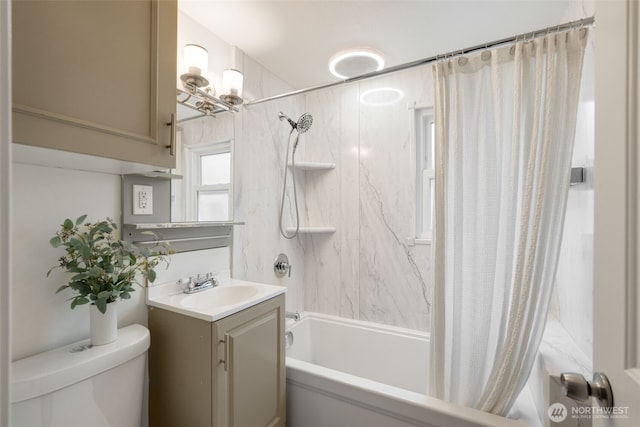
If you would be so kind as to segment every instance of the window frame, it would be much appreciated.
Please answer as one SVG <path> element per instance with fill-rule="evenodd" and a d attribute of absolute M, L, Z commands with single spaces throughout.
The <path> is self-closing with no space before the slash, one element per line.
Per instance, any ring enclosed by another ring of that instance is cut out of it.
<path fill-rule="evenodd" d="M 233 156 L 231 140 L 214 142 L 202 144 L 192 145 L 185 147 L 185 158 L 188 172 L 184 178 L 184 189 L 186 210 L 185 217 L 194 221 L 201 221 L 198 216 L 199 212 L 199 194 L 203 192 L 226 192 L 228 195 L 228 204 L 227 217 L 225 221 L 231 220 L 233 216 Z M 209 155 L 224 154 L 229 153 L 230 169 L 229 184 L 201 185 L 202 179 L 201 158 Z"/>
<path fill-rule="evenodd" d="M 430 244 L 433 236 L 434 208 L 433 191 L 435 180 L 435 148 L 436 142 L 434 109 L 432 105 L 425 107 L 415 107 L 414 112 L 415 150 L 415 189 L 416 203 L 414 244 Z"/>

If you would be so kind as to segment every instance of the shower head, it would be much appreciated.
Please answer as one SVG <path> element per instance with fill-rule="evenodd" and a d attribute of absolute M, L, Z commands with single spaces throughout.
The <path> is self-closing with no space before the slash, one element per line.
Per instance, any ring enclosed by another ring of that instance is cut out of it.
<path fill-rule="evenodd" d="M 292 127 L 294 129 L 298 131 L 298 133 L 303 133 L 309 130 L 311 126 L 313 121 L 313 117 L 309 113 L 305 113 L 299 118 L 297 122 L 294 122 L 292 119 L 281 112 L 279 112 L 279 119 L 284 120 L 286 119 Z"/>
<path fill-rule="evenodd" d="M 304 113 L 298 120 L 296 124 L 296 128 L 299 133 L 303 133 L 309 130 L 313 122 L 313 118 L 311 114 L 307 113 Z"/>

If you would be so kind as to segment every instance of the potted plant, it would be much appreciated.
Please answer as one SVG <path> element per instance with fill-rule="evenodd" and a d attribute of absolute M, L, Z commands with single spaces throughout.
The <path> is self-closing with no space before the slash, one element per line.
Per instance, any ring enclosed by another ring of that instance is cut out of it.
<path fill-rule="evenodd" d="M 91 341 L 92 345 L 99 345 L 114 341 L 117 337 L 117 301 L 121 299 L 129 299 L 135 290 L 134 284 L 142 285 L 138 280 L 142 277 L 153 283 L 156 277 L 155 267 L 162 261 L 168 263 L 166 256 L 169 252 L 166 245 L 156 241 L 152 247 L 140 247 L 116 238 L 117 225 L 110 219 L 92 223 L 83 223 L 88 215 L 81 215 L 75 222 L 70 219 L 66 219 L 49 243 L 55 248 L 64 247 L 65 253 L 59 260 L 59 264 L 48 270 L 47 278 L 55 268 L 60 268 L 72 274 L 68 283 L 58 287 L 56 294 L 70 287 L 75 294 L 71 299 L 71 308 L 90 303 Z"/>

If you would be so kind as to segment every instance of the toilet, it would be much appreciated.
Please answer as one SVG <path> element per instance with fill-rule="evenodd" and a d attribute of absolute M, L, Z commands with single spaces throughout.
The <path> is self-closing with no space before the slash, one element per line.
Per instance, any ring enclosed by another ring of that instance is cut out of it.
<path fill-rule="evenodd" d="M 117 341 L 106 345 L 89 347 L 89 340 L 82 341 L 16 361 L 12 363 L 12 427 L 33 427 L 37 426 L 58 427 L 140 427 L 143 405 L 146 354 L 150 344 L 150 335 L 148 329 L 136 324 L 119 329 Z"/>

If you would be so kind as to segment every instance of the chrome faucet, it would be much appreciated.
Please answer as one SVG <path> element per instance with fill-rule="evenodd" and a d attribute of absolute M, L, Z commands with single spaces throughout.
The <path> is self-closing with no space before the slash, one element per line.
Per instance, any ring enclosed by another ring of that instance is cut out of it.
<path fill-rule="evenodd" d="M 183 292 L 187 294 L 195 293 L 216 287 L 218 285 L 218 281 L 214 276 L 213 278 L 213 273 L 208 273 L 203 276 L 199 274 L 195 277 L 190 277 L 187 279 L 180 279 L 177 283 L 183 287 Z"/>

